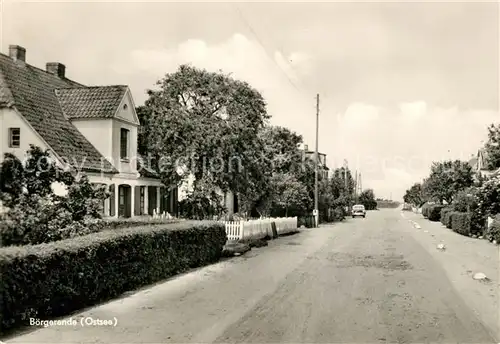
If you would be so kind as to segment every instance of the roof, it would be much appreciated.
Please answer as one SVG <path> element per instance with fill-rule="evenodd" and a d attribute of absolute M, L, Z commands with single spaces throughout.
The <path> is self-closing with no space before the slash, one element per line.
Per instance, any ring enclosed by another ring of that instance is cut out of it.
<path fill-rule="evenodd" d="M 21 61 L 15 61 L 8 56 L 0 53 L 0 105 L 7 106 L 14 106 L 57 155 L 71 163 L 81 165 L 83 170 L 98 172 L 104 171 L 114 173 L 119 173 L 108 160 L 101 155 L 98 151 L 85 137 L 64 115 L 56 95 L 56 89 L 81 88 L 86 86 L 65 78 L 60 78 L 43 70 Z"/>
<path fill-rule="evenodd" d="M 63 112 L 66 117 L 70 119 L 79 118 L 113 118 L 128 88 L 127 86 L 120 85 L 116 86 L 102 86 L 71 88 L 57 89 L 55 92 Z"/>
<path fill-rule="evenodd" d="M 145 162 L 149 161 L 144 157 L 138 154 L 137 165 L 137 169 L 141 177 L 156 179 L 160 179 L 160 177 L 159 173 L 152 168 L 148 163 Z"/>
<path fill-rule="evenodd" d="M 486 149 L 485 148 L 481 148 L 478 152 L 477 157 L 480 170 L 484 171 L 488 171 L 488 154 Z"/>
<path fill-rule="evenodd" d="M 475 157 L 471 159 L 468 162 L 468 164 L 474 168 L 476 168 L 477 167 L 478 159 L 479 158 Z"/>

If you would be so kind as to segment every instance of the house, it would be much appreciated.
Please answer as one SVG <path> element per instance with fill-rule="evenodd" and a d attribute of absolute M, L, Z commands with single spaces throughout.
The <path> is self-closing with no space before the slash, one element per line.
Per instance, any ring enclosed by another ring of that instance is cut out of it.
<path fill-rule="evenodd" d="M 319 168 L 319 172 L 320 178 L 325 179 L 329 178 L 328 177 L 329 169 L 327 166 L 326 161 L 326 154 L 318 152 Z M 308 149 L 308 145 L 304 145 L 302 150 L 303 152 L 303 160 L 306 158 L 311 158 L 314 162 L 315 156 L 315 151 L 311 151 Z"/>
<path fill-rule="evenodd" d="M 481 148 L 478 152 L 477 155 L 472 157 L 468 162 L 471 165 L 476 176 L 479 177 L 479 175 L 483 177 L 489 177 L 495 175 L 500 175 L 500 168 L 495 170 L 491 170 L 487 168 L 488 155 L 485 149 Z"/>
<path fill-rule="evenodd" d="M 166 189 L 155 173 L 144 168 L 147 164 L 139 164 L 140 158 L 137 153 L 137 135 L 139 123 L 130 89 L 126 85 L 87 86 L 69 79 L 66 75 L 66 66 L 58 62 L 48 62 L 44 70 L 26 63 L 26 49 L 17 45 L 10 45 L 8 55 L 0 54 L 0 160 L 8 151 L 22 160 L 31 143 L 48 150 L 58 166 L 65 167 L 70 166 L 87 175 L 92 183 L 105 185 L 112 196 L 103 203 L 103 215 L 114 217 L 129 217 L 150 214 L 156 211 L 177 214 L 177 188 Z"/>

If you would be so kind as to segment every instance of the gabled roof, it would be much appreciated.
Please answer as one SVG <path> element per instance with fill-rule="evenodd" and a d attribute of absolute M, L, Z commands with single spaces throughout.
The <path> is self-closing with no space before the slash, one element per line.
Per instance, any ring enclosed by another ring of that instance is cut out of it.
<path fill-rule="evenodd" d="M 477 169 L 478 159 L 479 158 L 475 157 L 471 159 L 468 162 L 468 164 L 474 169 L 472 170 L 476 170 Z"/>
<path fill-rule="evenodd" d="M 8 56 L 0 53 L 0 105 L 7 106 L 13 106 L 27 121 L 31 126 L 60 158 L 65 159 L 71 164 L 77 163 L 86 171 L 119 173 L 108 160 L 104 158 L 76 127 L 72 125 L 64 115 L 55 93 L 56 89 L 79 88 L 86 87 L 66 78 L 62 78 L 30 65 L 22 61 L 15 61 Z"/>
<path fill-rule="evenodd" d="M 482 170 L 483 171 L 487 171 L 488 169 L 488 154 L 485 148 L 481 148 L 478 152 L 477 158 L 478 160 L 478 169 Z"/>
<path fill-rule="evenodd" d="M 119 85 L 115 86 L 101 86 L 73 88 L 58 88 L 55 92 L 65 116 L 70 119 L 81 118 L 113 118 L 119 105 L 128 89 L 128 86 Z"/>

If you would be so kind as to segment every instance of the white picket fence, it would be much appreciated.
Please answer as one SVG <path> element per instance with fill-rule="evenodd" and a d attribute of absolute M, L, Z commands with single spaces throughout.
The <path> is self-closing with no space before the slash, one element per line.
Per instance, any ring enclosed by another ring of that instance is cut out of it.
<path fill-rule="evenodd" d="M 231 241 L 246 239 L 261 239 L 267 236 L 272 236 L 272 231 L 271 222 L 275 223 L 278 235 L 282 235 L 294 231 L 298 228 L 297 216 L 292 218 L 266 218 L 254 220 L 228 221 L 222 221 L 225 225 L 227 238 Z"/>

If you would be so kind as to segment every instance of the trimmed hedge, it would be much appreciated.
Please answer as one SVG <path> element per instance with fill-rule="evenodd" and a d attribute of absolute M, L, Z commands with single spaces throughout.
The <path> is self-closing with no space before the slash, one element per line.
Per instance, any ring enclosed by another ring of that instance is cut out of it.
<path fill-rule="evenodd" d="M 132 217 L 134 218 L 107 218 L 102 220 L 103 224 L 102 226 L 102 230 L 116 229 L 125 228 L 135 227 L 149 225 L 161 225 L 177 223 L 181 222 L 183 220 L 174 219 L 150 218 Z"/>
<path fill-rule="evenodd" d="M 451 226 L 452 230 L 460 234 L 468 236 L 471 232 L 472 226 L 471 214 L 462 212 L 456 212 L 454 211 L 450 213 L 451 221 Z"/>
<path fill-rule="evenodd" d="M 424 218 L 428 218 L 429 214 L 429 210 L 431 206 L 430 204 L 424 204 L 422 207 L 422 216 L 423 214 Z"/>
<path fill-rule="evenodd" d="M 62 316 L 74 311 L 118 296 L 125 292 L 162 280 L 191 268 L 215 262 L 221 257 L 226 240 L 225 226 L 221 223 L 194 221 L 160 226 L 147 226 L 124 229 L 118 231 L 110 230 L 65 240 L 33 246 L 7 247 L 0 249 L 0 265 L 2 276 L 2 311 L 0 315 L 1 332 L 29 323 L 29 317 L 43 318 Z"/>
<path fill-rule="evenodd" d="M 441 210 L 446 206 L 442 205 L 432 205 L 428 208 L 427 215 L 428 219 L 431 221 L 437 222 L 440 221 L 441 217 Z"/>
<path fill-rule="evenodd" d="M 441 209 L 440 216 L 440 221 L 441 223 L 449 228 L 451 228 L 451 223 L 449 214 L 453 211 L 453 208 L 449 207 L 444 207 Z"/>

